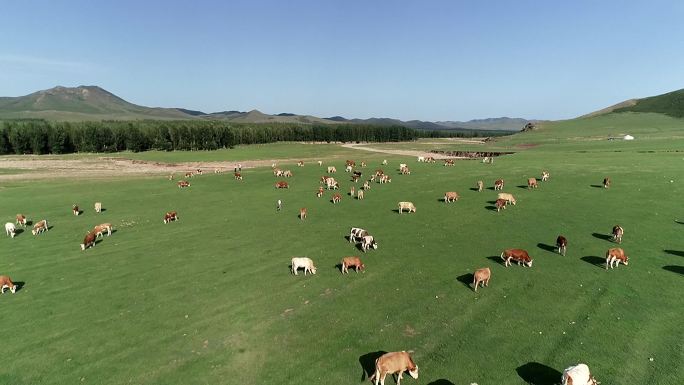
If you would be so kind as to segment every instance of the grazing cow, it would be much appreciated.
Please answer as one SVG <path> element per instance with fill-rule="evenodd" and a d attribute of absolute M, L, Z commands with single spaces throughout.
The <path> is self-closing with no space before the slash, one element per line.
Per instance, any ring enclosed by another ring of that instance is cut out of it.
<path fill-rule="evenodd" d="M 277 201 L 276 210 L 278 212 L 282 210 L 282 202 L 279 198 Z"/>
<path fill-rule="evenodd" d="M 367 182 L 364 182 L 363 188 L 364 190 L 368 190 L 371 189 L 371 186 L 369 181 L 365 181 Z"/>
<path fill-rule="evenodd" d="M 293 172 L 292 174 L 291 170 L 285 170 L 282 172 L 282 176 L 285 177 L 291 177 L 293 176 Z"/>
<path fill-rule="evenodd" d="M 326 189 L 330 190 L 331 189 L 335 189 L 339 188 L 339 184 L 334 178 L 330 177 L 331 178 L 326 179 L 325 183 L 326 185 Z"/>
<path fill-rule="evenodd" d="M 360 189 L 357 192 L 357 200 L 363 200 L 364 198 L 364 191 Z"/>
<path fill-rule="evenodd" d="M 271 168 L 274 169 L 277 167 L 277 162 L 276 164 L 275 162 L 271 164 Z"/>
<path fill-rule="evenodd" d="M 351 186 L 349 195 L 352 197 L 355 195 L 355 190 L 354 186 Z"/>
<path fill-rule="evenodd" d="M 324 187 L 319 187 L 317 192 L 316 195 L 318 198 L 322 197 L 324 189 L 322 188 Z"/>
<path fill-rule="evenodd" d="M 102 205 L 101 202 L 96 202 L 94 206 L 95 211 L 96 213 L 100 213 L 102 209 Z"/>
<path fill-rule="evenodd" d="M 72 207 L 72 211 L 73 215 L 77 216 L 80 215 L 80 211 L 78 206 L 77 205 L 73 205 Z"/>
<path fill-rule="evenodd" d="M 504 199 L 497 199 L 495 202 L 495 206 L 498 212 L 502 209 L 506 209 L 506 207 L 507 201 Z"/>
<path fill-rule="evenodd" d="M 222 173 L 222 170 L 218 168 L 215 168 L 214 171 L 215 175 L 216 174 Z M 237 167 L 236 166 L 235 171 L 237 171 Z"/>
<path fill-rule="evenodd" d="M 16 217 L 16 224 L 25 227 L 27 223 L 27 220 L 25 216 L 21 214 L 17 214 Z"/>
<path fill-rule="evenodd" d="M 297 166 L 300 167 L 304 167 L 304 162 L 302 161 L 298 161 Z"/>
<path fill-rule="evenodd" d="M 333 166 L 328 166 L 327 168 L 327 172 L 330 173 L 336 173 L 336 168 Z"/>
<path fill-rule="evenodd" d="M 298 275 L 297 270 L 300 268 L 304 268 L 304 276 L 308 272 L 312 274 L 316 274 L 316 268 L 313 262 L 310 258 L 304 257 L 293 257 L 291 260 L 291 270 L 294 275 Z"/>
<path fill-rule="evenodd" d="M 445 203 L 457 201 L 459 198 L 459 194 L 456 192 L 446 192 L 444 196 L 444 201 Z"/>
<path fill-rule="evenodd" d="M 0 294 L 4 294 L 6 288 L 8 288 L 13 295 L 16 291 L 18 285 L 14 284 L 9 276 L 1 275 L 0 278 Z"/>
<path fill-rule="evenodd" d="M 355 161 L 351 160 L 346 160 L 346 166 L 350 166 L 355 167 L 356 165 Z"/>
<path fill-rule="evenodd" d="M 364 253 L 370 248 L 377 249 L 378 245 L 373 236 L 369 235 L 367 235 L 361 238 L 361 248 Z"/>
<path fill-rule="evenodd" d="M 284 189 L 282 188 L 289 189 L 289 186 L 287 182 L 283 181 L 280 181 L 275 184 L 275 188 L 280 189 Z"/>
<path fill-rule="evenodd" d="M 400 170 L 402 175 L 410 175 L 410 169 L 406 166 L 404 167 Z"/>
<path fill-rule="evenodd" d="M 383 165 L 387 165 L 388 163 L 389 162 L 385 159 L 384 159 L 381 164 Z"/>
<path fill-rule="evenodd" d="M 478 180 L 476 185 L 477 189 L 478 192 L 482 192 L 483 190 L 484 184 L 482 180 Z"/>
<path fill-rule="evenodd" d="M 341 202 L 341 198 L 342 198 L 340 194 L 339 193 L 335 193 L 332 197 L 332 203 L 335 204 Z"/>
<path fill-rule="evenodd" d="M 320 160 L 316 162 L 319 164 L 317 165 L 322 166 L 323 162 Z"/>
<path fill-rule="evenodd" d="M 375 172 L 374 176 L 377 177 L 379 177 L 385 174 L 383 170 L 381 169 L 377 169 Z"/>
<path fill-rule="evenodd" d="M 92 231 L 87 234 L 86 235 L 82 244 L 80 244 L 81 250 L 83 251 L 90 247 L 94 247 L 95 245 L 96 240 L 97 236 L 95 232 L 93 231 Z"/>
<path fill-rule="evenodd" d="M 234 175 L 234 179 L 237 180 L 241 180 L 239 181 L 243 180 L 243 178 L 240 172 L 235 172 Z"/>
<path fill-rule="evenodd" d="M 353 168 L 351 165 L 347 165 L 345 168 L 345 172 L 352 172 Z"/>
<path fill-rule="evenodd" d="M 428 163 L 434 163 L 436 162 L 435 158 L 430 156 L 431 157 L 427 157 L 425 161 Z"/>
<path fill-rule="evenodd" d="M 389 183 L 391 183 L 392 180 L 391 179 L 389 176 L 390 175 L 381 175 L 379 181 L 380 184 Z"/>
<path fill-rule="evenodd" d="M 325 176 L 321 176 L 319 184 L 320 183 L 327 184 L 327 180 L 331 178 L 332 177 L 328 176 L 324 175 Z"/>
<path fill-rule="evenodd" d="M 417 159 L 418 162 L 425 162 L 426 160 L 424 156 L 419 156 Z"/>
<path fill-rule="evenodd" d="M 494 190 L 503 190 L 504 184 L 504 180 L 502 179 L 498 179 L 497 181 L 496 179 L 494 186 Z"/>
<path fill-rule="evenodd" d="M 185 177 L 188 178 L 192 178 L 194 176 L 193 172 L 186 172 Z"/>
<path fill-rule="evenodd" d="M 47 220 L 46 221 L 45 219 L 40 221 L 33 226 L 32 233 L 34 235 L 36 235 L 45 231 L 49 231 Z"/>
<path fill-rule="evenodd" d="M 519 249 L 506 249 L 501 253 L 501 257 L 504 261 L 505 266 L 511 266 L 511 260 L 516 261 L 519 265 L 523 265 L 528 267 L 532 267 L 533 261 L 525 250 Z"/>
<path fill-rule="evenodd" d="M 536 178 L 528 178 L 528 183 L 527 181 L 528 189 L 532 188 L 536 188 L 538 187 Z"/>
<path fill-rule="evenodd" d="M 398 373 L 397 381 L 397 385 L 400 385 L 404 372 L 407 371 L 412 378 L 417 379 L 419 375 L 418 368 L 407 351 L 403 351 L 399 352 L 392 352 L 384 354 L 375 361 L 375 373 L 368 379 L 376 385 L 385 385 L 385 379 L 388 374 L 392 375 Z"/>
<path fill-rule="evenodd" d="M 497 195 L 497 199 L 503 199 L 507 201 L 507 203 L 509 203 L 515 205 L 516 205 L 516 201 L 513 195 L 509 193 L 500 193 Z"/>
<path fill-rule="evenodd" d="M 167 212 L 164 217 L 163 223 L 166 224 L 172 221 L 176 221 L 180 219 L 179 218 L 176 211 L 170 211 L 172 212 Z"/>
<path fill-rule="evenodd" d="M 201 175 L 203 174 L 203 171 L 201 169 L 197 169 L 196 172 L 196 174 Z"/>
<path fill-rule="evenodd" d="M 168 177 L 168 181 L 169 179 L 170 181 L 174 179 L 174 175 L 172 174 L 171 173 Z"/>
<path fill-rule="evenodd" d="M 548 180 L 550 176 L 549 172 L 547 171 L 542 171 L 542 176 L 541 180 L 544 181 L 548 181 Z"/>
<path fill-rule="evenodd" d="M 16 228 L 14 223 L 8 222 L 5 225 L 6 235 L 12 237 L 10 238 L 14 238 L 16 233 Z"/>
<path fill-rule="evenodd" d="M 190 183 L 188 181 L 182 180 L 178 182 L 177 185 L 180 188 L 185 188 L 190 186 Z"/>
<path fill-rule="evenodd" d="M 568 242 L 566 238 L 564 236 L 560 235 L 559 234 L 556 241 L 556 245 L 558 249 L 558 253 L 564 256 L 566 255 L 566 251 Z"/>
<path fill-rule="evenodd" d="M 454 166 L 455 164 L 453 159 L 445 159 L 444 164 L 444 166 Z"/>
<path fill-rule="evenodd" d="M 620 244 L 624 233 L 624 229 L 620 226 L 619 225 L 615 225 L 612 230 L 612 240 Z"/>
<path fill-rule="evenodd" d="M 362 176 L 362 172 L 358 171 L 354 171 L 353 174 L 354 177 L 358 179 L 359 178 Z"/>
<path fill-rule="evenodd" d="M 278 168 L 274 168 L 272 171 L 274 176 L 282 176 L 282 170 L 281 170 Z"/>
<path fill-rule="evenodd" d="M 358 274 L 358 270 L 365 271 L 365 266 L 361 260 L 358 256 L 351 256 L 349 257 L 344 257 L 341 262 L 341 272 L 344 274 L 348 273 L 348 268 L 353 267 Z"/>
<path fill-rule="evenodd" d="M 367 166 L 366 163 L 367 162 L 361 161 L 360 166 L 360 167 L 365 168 Z"/>
<path fill-rule="evenodd" d="M 305 208 L 301 208 L 300 211 L 299 216 L 301 220 L 303 220 L 307 218 L 307 209 Z"/>
<path fill-rule="evenodd" d="M 352 227 L 350 231 L 349 240 L 350 243 L 354 242 L 358 242 L 364 237 L 370 235 L 367 230 L 360 228 L 354 228 Z"/>
<path fill-rule="evenodd" d="M 403 211 L 405 208 L 409 213 L 412 212 L 416 212 L 416 208 L 412 202 L 400 202 L 398 203 L 399 211 L 400 215 Z"/>
<path fill-rule="evenodd" d="M 407 164 L 402 163 L 399 165 L 399 169 L 400 171 L 407 167 Z"/>
<path fill-rule="evenodd" d="M 611 181 L 609 177 L 605 177 L 603 181 L 603 187 L 605 188 L 609 188 L 611 183 Z"/>
<path fill-rule="evenodd" d="M 102 224 L 96 225 L 93 230 L 97 237 L 104 236 L 102 235 L 106 232 L 109 237 L 112 233 L 112 225 L 109 223 L 104 223 Z"/>
<path fill-rule="evenodd" d="M 627 266 L 629 259 L 622 248 L 610 248 L 606 253 L 606 270 L 610 266 L 611 269 L 618 266 L 621 262 L 622 263 Z"/>
<path fill-rule="evenodd" d="M 491 272 L 489 268 L 482 268 L 477 270 L 473 273 L 474 277 L 473 283 L 474 285 L 474 291 L 477 292 L 478 287 L 481 283 L 482 287 L 488 286 L 489 281 L 491 276 Z"/>
<path fill-rule="evenodd" d="M 599 383 L 591 374 L 587 364 L 580 364 L 566 368 L 563 372 L 562 377 L 562 381 L 561 385 L 598 385 Z"/>
<path fill-rule="evenodd" d="M 489 157 L 484 157 L 482 161 L 482 163 L 488 163 L 489 161 Z"/>

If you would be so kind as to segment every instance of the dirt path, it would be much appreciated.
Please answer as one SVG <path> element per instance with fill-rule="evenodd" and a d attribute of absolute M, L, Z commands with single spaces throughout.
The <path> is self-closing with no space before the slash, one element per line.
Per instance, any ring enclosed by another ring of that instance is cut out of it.
<path fill-rule="evenodd" d="M 342 147 L 372 152 L 406 156 L 415 157 L 432 157 L 438 159 L 454 158 L 456 157 L 446 155 L 422 151 L 414 150 L 401 150 L 381 149 L 370 147 L 364 144 L 358 144 L 348 143 L 342 145 Z"/>

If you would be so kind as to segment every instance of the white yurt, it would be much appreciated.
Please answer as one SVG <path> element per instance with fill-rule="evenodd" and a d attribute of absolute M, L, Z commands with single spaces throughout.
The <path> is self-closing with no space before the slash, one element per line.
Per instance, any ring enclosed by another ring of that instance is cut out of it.
<path fill-rule="evenodd" d="M 636 139 L 632 136 L 628 134 L 624 136 L 623 139 L 626 140 L 632 140 Z"/>

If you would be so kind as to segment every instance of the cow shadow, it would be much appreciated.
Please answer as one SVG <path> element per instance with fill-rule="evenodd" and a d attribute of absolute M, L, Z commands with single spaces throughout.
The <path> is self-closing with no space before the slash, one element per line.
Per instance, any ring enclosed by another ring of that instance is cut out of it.
<path fill-rule="evenodd" d="M 400 212 L 400 210 L 398 209 L 392 209 L 392 212 L 399 214 Z"/>
<path fill-rule="evenodd" d="M 464 274 L 457 277 L 457 281 L 461 282 L 461 283 L 467 287 L 472 289 L 471 285 L 473 281 L 473 277 L 474 277 L 472 273 L 466 273 L 468 274 Z"/>
<path fill-rule="evenodd" d="M 515 369 L 520 378 L 526 383 L 538 385 L 553 385 L 557 384 L 562 376 L 562 373 L 555 369 L 537 362 L 530 362 Z"/>
<path fill-rule="evenodd" d="M 605 187 L 603 185 L 591 184 L 590 187 L 597 188 L 601 188 Z"/>
<path fill-rule="evenodd" d="M 340 272 L 342 272 L 342 263 L 339 263 L 335 264 L 334 268 Z"/>
<path fill-rule="evenodd" d="M 684 221 L 675 220 L 674 222 L 679 224 L 683 224 L 684 226 Z"/>
<path fill-rule="evenodd" d="M 480 190 L 476 187 L 469 188 L 471 189 L 469 190 L 474 191 L 478 192 Z"/>
<path fill-rule="evenodd" d="M 503 265 L 504 265 L 504 260 L 500 257 L 502 256 L 499 255 L 495 256 L 490 256 L 486 258 L 498 264 Z M 472 274 L 471 277 L 472 279 Z M 472 280 L 471 281 L 472 283 Z"/>
<path fill-rule="evenodd" d="M 22 228 L 16 228 L 15 231 L 15 236 L 22 234 L 25 230 Z"/>
<path fill-rule="evenodd" d="M 673 250 L 665 249 L 663 251 L 669 254 L 679 256 L 684 257 L 684 251 Z"/>
<path fill-rule="evenodd" d="M 492 211 L 497 211 L 497 207 L 492 205 L 488 205 L 484 207 L 487 208 L 485 209 Z"/>
<path fill-rule="evenodd" d="M 20 291 L 21 290 L 22 290 L 25 285 L 25 282 L 21 281 L 15 281 L 13 282 L 16 286 L 15 293 Z M 9 291 L 7 288 L 5 292 Z"/>
<path fill-rule="evenodd" d="M 94 243 L 94 247 L 95 246 L 101 243 L 101 241 L 102 243 L 104 239 L 96 239 Z"/>
<path fill-rule="evenodd" d="M 78 210 L 77 213 L 79 213 L 74 216 L 79 216 L 83 215 L 84 211 L 82 210 Z"/>
<path fill-rule="evenodd" d="M 444 379 L 440 379 L 436 380 L 427 384 L 428 385 L 455 385 L 454 383 L 448 380 Z"/>
<path fill-rule="evenodd" d="M 376 351 L 359 356 L 359 362 L 361 366 L 362 370 L 362 374 L 361 381 L 364 381 L 371 376 L 372 376 L 375 371 L 375 363 L 378 358 L 387 353 L 386 351 Z"/>
<path fill-rule="evenodd" d="M 586 256 L 579 258 L 582 260 L 590 264 L 598 267 L 602 267 L 603 264 L 605 264 L 605 258 L 603 258 L 596 256 Z"/>
<path fill-rule="evenodd" d="M 119 231 L 116 229 L 112 229 L 111 234 L 113 234 Z"/>
<path fill-rule="evenodd" d="M 669 265 L 667 266 L 663 266 L 663 269 L 669 271 L 683 275 L 684 275 L 684 266 L 673 265 Z"/>
<path fill-rule="evenodd" d="M 518 187 L 516 188 L 523 189 L 528 189 L 528 186 L 526 185 L 519 185 L 515 187 Z"/>
<path fill-rule="evenodd" d="M 496 189 L 493 187 L 488 187 L 485 189 L 489 190 L 493 190 L 492 191 Z"/>
<path fill-rule="evenodd" d="M 52 229 L 53 229 L 54 226 L 48 226 L 47 229 L 48 231 Z"/>
<path fill-rule="evenodd" d="M 29 220 L 26 221 L 26 226 L 31 226 L 35 223 L 33 221 Z"/>
<path fill-rule="evenodd" d="M 592 236 L 598 239 L 605 240 L 612 240 L 612 235 L 596 233 L 594 232 L 593 234 L 592 232 Z"/>
<path fill-rule="evenodd" d="M 556 246 L 554 246 L 542 243 L 538 243 L 537 246 L 539 248 L 546 251 L 552 252 L 556 252 L 557 249 Z"/>

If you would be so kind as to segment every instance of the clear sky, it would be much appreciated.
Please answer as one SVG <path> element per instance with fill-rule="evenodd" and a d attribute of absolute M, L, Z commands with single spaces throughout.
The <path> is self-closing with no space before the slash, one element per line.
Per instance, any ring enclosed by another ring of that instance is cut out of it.
<path fill-rule="evenodd" d="M 181 107 L 206 111 L 258 109 L 267 113 L 291 112 L 326 117 L 337 115 L 360 118 L 377 117 L 429 120 L 462 120 L 502 116 L 547 119 L 571 118 L 627 99 L 648 96 L 684 88 L 684 3 L 680 0 L 663 1 L 441 0 L 315 0 L 187 1 L 5 0 L 0 5 L 0 96 L 18 96 L 55 86 L 98 85 L 133 103 L 161 107 Z"/>

